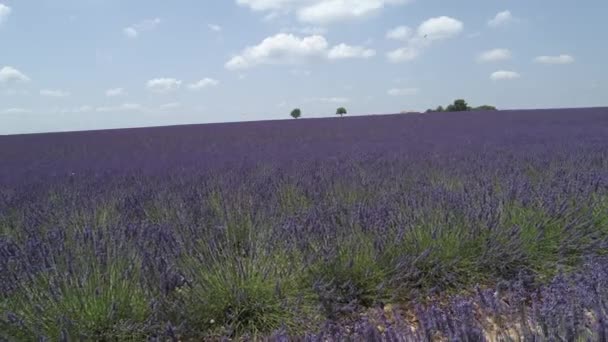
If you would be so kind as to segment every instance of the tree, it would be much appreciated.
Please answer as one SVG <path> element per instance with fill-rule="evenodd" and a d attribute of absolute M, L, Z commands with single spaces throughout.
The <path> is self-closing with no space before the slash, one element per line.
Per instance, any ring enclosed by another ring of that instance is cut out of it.
<path fill-rule="evenodd" d="M 347 114 L 347 110 L 343 107 L 338 107 L 336 111 L 336 115 L 340 115 L 342 117 Z"/>
<path fill-rule="evenodd" d="M 441 106 L 438 106 L 436 110 L 434 111 L 439 112 L 443 112 L 444 110 L 445 109 Z"/>
<path fill-rule="evenodd" d="M 297 108 L 293 110 L 292 111 L 290 115 L 295 119 L 297 119 L 301 117 L 301 110 L 298 108 Z"/>
<path fill-rule="evenodd" d="M 462 111 L 467 111 L 471 109 L 468 105 L 466 101 L 463 99 L 458 99 L 454 101 L 453 105 L 448 106 L 448 111 L 457 111 L 455 112 Z"/>

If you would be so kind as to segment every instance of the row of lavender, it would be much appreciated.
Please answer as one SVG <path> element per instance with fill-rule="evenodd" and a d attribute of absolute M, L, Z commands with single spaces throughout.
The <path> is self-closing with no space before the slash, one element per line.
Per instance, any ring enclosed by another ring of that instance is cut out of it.
<path fill-rule="evenodd" d="M 487 113 L 315 120 L 49 135 L 0 138 L 0 155 L 6 162 L 0 170 L 0 332 L 0 338 L 103 339 L 261 337 L 280 339 L 297 336 L 312 339 L 370 338 L 395 340 L 446 338 L 464 340 L 490 339 L 496 333 L 570 340 L 574 337 L 601 339 L 606 332 L 606 267 L 600 262 L 608 247 L 608 110 L 590 110 Z"/>

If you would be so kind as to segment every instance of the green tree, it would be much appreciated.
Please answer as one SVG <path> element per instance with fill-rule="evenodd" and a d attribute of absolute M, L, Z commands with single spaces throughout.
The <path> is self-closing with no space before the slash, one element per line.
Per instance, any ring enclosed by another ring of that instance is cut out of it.
<path fill-rule="evenodd" d="M 467 103 L 464 99 L 456 99 L 452 105 L 448 106 L 448 111 L 453 111 L 457 112 L 462 111 L 466 111 L 471 110 Z"/>
<path fill-rule="evenodd" d="M 343 107 L 338 107 L 336 111 L 336 115 L 340 115 L 342 117 L 347 114 L 347 110 Z"/>
<path fill-rule="evenodd" d="M 301 117 L 301 110 L 298 108 L 297 108 L 293 110 L 292 111 L 290 115 L 295 119 L 297 119 Z"/>

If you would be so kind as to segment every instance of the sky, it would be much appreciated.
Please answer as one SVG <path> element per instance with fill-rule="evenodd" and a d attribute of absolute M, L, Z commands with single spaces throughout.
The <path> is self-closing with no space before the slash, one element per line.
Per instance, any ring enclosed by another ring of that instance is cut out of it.
<path fill-rule="evenodd" d="M 424 111 L 463 97 L 473 106 L 488 104 L 503 109 L 608 106 L 608 47 L 606 43 L 608 2 L 604 0 L 571 1 L 561 0 L 181 0 L 166 1 L 120 0 L 0 0 L 0 134 L 11 134 L 218 122 L 288 119 L 292 108 L 301 108 L 303 118 L 335 116 L 336 107 L 345 106 L 351 115 Z"/>

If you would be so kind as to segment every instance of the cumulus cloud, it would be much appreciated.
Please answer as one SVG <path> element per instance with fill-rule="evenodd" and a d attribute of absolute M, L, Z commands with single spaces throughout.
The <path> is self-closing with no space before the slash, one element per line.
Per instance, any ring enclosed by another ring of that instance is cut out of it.
<path fill-rule="evenodd" d="M 325 34 L 328 30 L 324 27 L 318 26 L 307 26 L 299 27 L 296 26 L 292 27 L 286 27 L 280 30 L 280 32 L 285 33 L 291 33 L 309 35 L 321 35 Z"/>
<path fill-rule="evenodd" d="M 323 24 L 340 21 L 355 19 L 365 17 L 379 12 L 389 6 L 403 5 L 411 1 L 409 0 L 236 0 L 237 4 L 248 7 L 255 11 L 259 11 L 268 12 L 266 18 L 274 18 L 281 14 L 286 13 L 295 12 L 298 19 L 302 22 Z"/>
<path fill-rule="evenodd" d="M 219 81 L 211 78 L 205 78 L 193 83 L 188 85 L 188 89 L 193 90 L 200 90 L 204 88 L 217 86 L 219 83 Z"/>
<path fill-rule="evenodd" d="M 123 29 L 123 33 L 124 33 L 126 37 L 134 39 L 138 37 L 142 32 L 154 30 L 161 22 L 161 18 L 155 18 L 153 19 L 147 19 L 142 21 L 138 23 L 127 27 Z"/>
<path fill-rule="evenodd" d="M 142 105 L 135 103 L 125 103 L 120 105 L 114 106 L 107 106 L 99 107 L 95 108 L 95 111 L 100 112 L 107 112 L 128 111 L 142 111 L 145 109 Z"/>
<path fill-rule="evenodd" d="M 255 66 L 272 64 L 287 65 L 299 64 L 312 59 L 325 59 L 334 60 L 354 58 L 368 58 L 372 57 L 376 54 L 375 50 L 366 48 L 361 46 L 353 46 L 342 43 L 330 48 L 329 44 L 325 37 L 318 35 L 313 35 L 301 38 L 292 34 L 280 33 L 263 40 L 260 44 L 245 48 L 240 54 L 233 57 L 224 65 L 228 70 L 240 70 L 250 68 Z"/>
<path fill-rule="evenodd" d="M 0 83 L 19 82 L 25 82 L 30 81 L 30 78 L 26 75 L 17 69 L 10 66 L 5 66 L 0 69 Z"/>
<path fill-rule="evenodd" d="M 388 95 L 393 96 L 405 96 L 414 95 L 418 93 L 420 89 L 416 88 L 392 88 L 387 91 Z"/>
<path fill-rule="evenodd" d="M 30 109 L 22 108 L 7 108 L 2 110 L 1 109 L 0 113 L 7 114 L 16 114 L 31 113 L 31 111 Z"/>
<path fill-rule="evenodd" d="M 1 94 L 7 96 L 22 96 L 29 95 L 29 91 L 24 89 L 6 89 L 2 91 Z"/>
<path fill-rule="evenodd" d="M 322 1 L 315 1 L 311 5 L 302 7 L 298 11 L 298 19 L 303 22 L 320 23 L 327 23 L 364 17 L 378 12 L 389 5 L 401 5 L 410 2 L 406 0 L 324 0 Z"/>
<path fill-rule="evenodd" d="M 147 81 L 146 86 L 149 90 L 158 93 L 167 93 L 178 89 L 181 87 L 182 81 L 174 78 L 158 78 Z"/>
<path fill-rule="evenodd" d="M 40 95 L 43 96 L 48 97 L 61 98 L 70 96 L 70 93 L 67 91 L 56 89 L 44 89 L 40 91 Z"/>
<path fill-rule="evenodd" d="M 408 41 L 412 36 L 414 32 L 410 27 L 406 26 L 399 26 L 389 30 L 386 34 L 386 38 L 389 39 L 397 40 L 402 41 Z"/>
<path fill-rule="evenodd" d="M 208 28 L 213 31 L 215 32 L 219 32 L 222 31 L 222 27 L 218 25 L 214 24 L 208 24 Z"/>
<path fill-rule="evenodd" d="M 507 25 L 514 20 L 514 19 L 510 11 L 509 12 L 508 10 L 497 13 L 496 16 L 488 21 L 488 26 L 494 28 L 502 27 Z"/>
<path fill-rule="evenodd" d="M 333 103 L 346 103 L 350 102 L 350 99 L 345 97 L 321 97 L 317 98 L 313 98 L 308 100 L 308 102 L 314 102 Z"/>
<path fill-rule="evenodd" d="M 493 49 L 491 50 L 485 51 L 480 54 L 477 58 L 478 62 L 491 62 L 507 60 L 511 58 L 511 54 L 510 50 L 506 49 Z"/>
<path fill-rule="evenodd" d="M 115 97 L 122 96 L 126 95 L 126 91 L 122 88 L 113 88 L 112 89 L 108 89 L 105 93 L 107 97 Z"/>
<path fill-rule="evenodd" d="M 535 62 L 545 64 L 569 64 L 574 63 L 575 59 L 571 56 L 566 54 L 560 54 L 562 55 L 554 56 L 539 56 L 535 58 Z"/>
<path fill-rule="evenodd" d="M 170 102 L 172 103 L 167 103 L 160 106 L 160 109 L 165 110 L 169 109 L 173 109 L 181 107 L 181 103 L 177 102 Z"/>
<path fill-rule="evenodd" d="M 311 75 L 313 73 L 309 70 L 301 69 L 291 69 L 290 72 L 293 75 L 297 77 L 307 77 Z"/>
<path fill-rule="evenodd" d="M 10 7 L 0 3 L 0 24 L 2 24 L 11 13 L 11 11 L 12 11 Z"/>
<path fill-rule="evenodd" d="M 490 75 L 490 79 L 494 81 L 505 80 L 511 80 L 520 78 L 522 76 L 518 73 L 513 71 L 507 71 L 501 70 L 495 72 Z"/>
<path fill-rule="evenodd" d="M 419 25 L 414 34 L 410 34 L 405 46 L 389 52 L 387 55 L 388 61 L 395 63 L 411 61 L 416 58 L 426 49 L 436 42 L 452 38 L 458 36 L 464 29 L 464 25 L 460 20 L 445 16 L 441 16 L 428 19 Z M 402 32 L 398 32 L 393 35 L 400 36 L 404 36 Z"/>
<path fill-rule="evenodd" d="M 350 46 L 343 43 L 333 47 L 329 52 L 327 57 L 330 59 L 338 59 L 361 58 L 368 58 L 372 57 L 376 55 L 376 51 L 372 49 L 368 49 L 364 47 L 360 46 Z"/>
<path fill-rule="evenodd" d="M 300 38 L 291 34 L 279 33 L 279 34 L 266 38 L 259 44 L 254 46 L 248 47 L 239 55 L 235 56 L 226 63 L 225 67 L 230 70 L 235 70 L 244 69 L 263 64 L 295 64 L 312 57 L 320 57 L 325 54 L 328 47 L 328 41 L 322 36 L 316 35 Z"/>
<path fill-rule="evenodd" d="M 460 34 L 463 30 L 464 26 L 462 22 L 453 18 L 445 16 L 430 18 L 421 24 L 418 28 L 418 37 L 422 37 L 428 40 L 433 41 L 448 39 Z"/>
<path fill-rule="evenodd" d="M 407 62 L 416 59 L 420 54 L 420 50 L 415 47 L 403 47 L 405 48 L 400 48 L 392 51 L 387 54 L 387 57 L 390 62 L 394 63 Z"/>
<path fill-rule="evenodd" d="M 95 108 L 91 106 L 87 105 L 82 106 L 70 108 L 57 108 L 53 109 L 50 111 L 51 113 L 70 114 L 78 114 L 91 112 L 95 110 Z"/>

